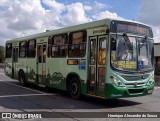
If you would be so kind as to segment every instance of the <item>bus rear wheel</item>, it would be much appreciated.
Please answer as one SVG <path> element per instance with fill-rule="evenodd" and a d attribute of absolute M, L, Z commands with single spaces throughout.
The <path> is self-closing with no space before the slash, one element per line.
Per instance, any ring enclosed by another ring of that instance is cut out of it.
<path fill-rule="evenodd" d="M 21 87 L 22 86 L 26 86 L 26 82 L 25 75 L 23 71 L 21 71 L 19 75 L 19 79 Z"/>
<path fill-rule="evenodd" d="M 79 99 L 81 96 L 81 87 L 79 79 L 76 77 L 72 77 L 74 78 L 71 78 L 69 86 L 69 90 L 70 96 L 74 99 Z"/>

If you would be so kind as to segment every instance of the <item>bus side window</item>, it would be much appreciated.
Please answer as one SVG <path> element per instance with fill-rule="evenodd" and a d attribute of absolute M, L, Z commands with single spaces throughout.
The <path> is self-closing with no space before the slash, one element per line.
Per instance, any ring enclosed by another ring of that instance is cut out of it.
<path fill-rule="evenodd" d="M 22 42 L 19 43 L 19 57 L 22 58 L 26 57 L 27 53 L 26 55 L 27 51 L 26 52 L 27 48 L 27 42 L 22 41 Z"/>
<path fill-rule="evenodd" d="M 9 43 L 7 44 L 6 45 L 6 52 L 5 57 L 7 58 L 11 58 L 12 56 L 12 45 L 13 44 Z"/>
<path fill-rule="evenodd" d="M 63 35 L 59 35 L 53 36 L 52 41 L 52 49 L 51 53 L 52 57 L 65 57 L 66 55 L 67 47 L 68 39 L 68 35 L 66 34 L 61 34 Z"/>
<path fill-rule="evenodd" d="M 48 54 L 47 54 L 49 58 L 51 55 L 51 47 L 52 41 L 52 39 L 51 35 L 48 39 Z"/>
<path fill-rule="evenodd" d="M 28 54 L 27 52 L 28 56 L 29 57 L 35 57 L 36 53 L 36 40 L 34 38 L 33 40 L 29 40 L 28 43 Z"/>
<path fill-rule="evenodd" d="M 86 31 L 82 31 L 78 32 L 70 33 L 70 35 L 69 40 L 70 38 L 69 43 L 69 54 L 68 52 L 70 58 L 71 57 L 84 57 L 85 56 L 86 44 Z"/>

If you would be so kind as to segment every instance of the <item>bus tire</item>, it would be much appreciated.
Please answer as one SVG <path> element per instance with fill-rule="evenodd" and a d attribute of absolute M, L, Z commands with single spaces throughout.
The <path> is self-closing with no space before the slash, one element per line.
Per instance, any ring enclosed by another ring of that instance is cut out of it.
<path fill-rule="evenodd" d="M 19 77 L 20 85 L 22 86 L 26 86 L 26 80 L 25 75 L 23 71 L 20 71 Z"/>
<path fill-rule="evenodd" d="M 70 96 L 74 99 L 79 99 L 81 96 L 81 85 L 79 79 L 76 77 L 72 77 L 69 84 L 69 92 Z"/>

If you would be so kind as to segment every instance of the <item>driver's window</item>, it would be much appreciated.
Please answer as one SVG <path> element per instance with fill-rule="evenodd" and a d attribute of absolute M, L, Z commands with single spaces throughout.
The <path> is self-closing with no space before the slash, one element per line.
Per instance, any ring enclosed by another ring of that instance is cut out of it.
<path fill-rule="evenodd" d="M 139 44 L 139 52 L 138 50 L 139 54 L 138 59 L 139 61 L 143 61 L 144 65 L 148 65 L 149 63 L 148 54 L 147 49 L 148 51 L 148 47 L 146 42 L 143 42 L 143 39 L 139 38 L 139 42 L 138 40 Z"/>

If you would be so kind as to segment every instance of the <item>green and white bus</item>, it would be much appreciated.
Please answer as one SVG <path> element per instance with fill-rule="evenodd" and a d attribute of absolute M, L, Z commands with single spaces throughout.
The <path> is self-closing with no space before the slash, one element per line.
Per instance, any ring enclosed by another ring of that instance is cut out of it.
<path fill-rule="evenodd" d="M 45 32 L 29 36 L 7 41 L 6 46 L 5 74 L 14 79 L 18 79 L 23 86 L 27 83 L 32 83 L 42 87 L 50 87 L 68 91 L 72 98 L 78 99 L 82 95 L 86 95 L 108 99 L 128 97 L 141 96 L 152 94 L 154 89 L 154 66 L 153 68 L 154 45 L 153 36 L 151 27 L 139 22 L 127 20 L 111 19 L 106 19 L 74 26 Z"/>

